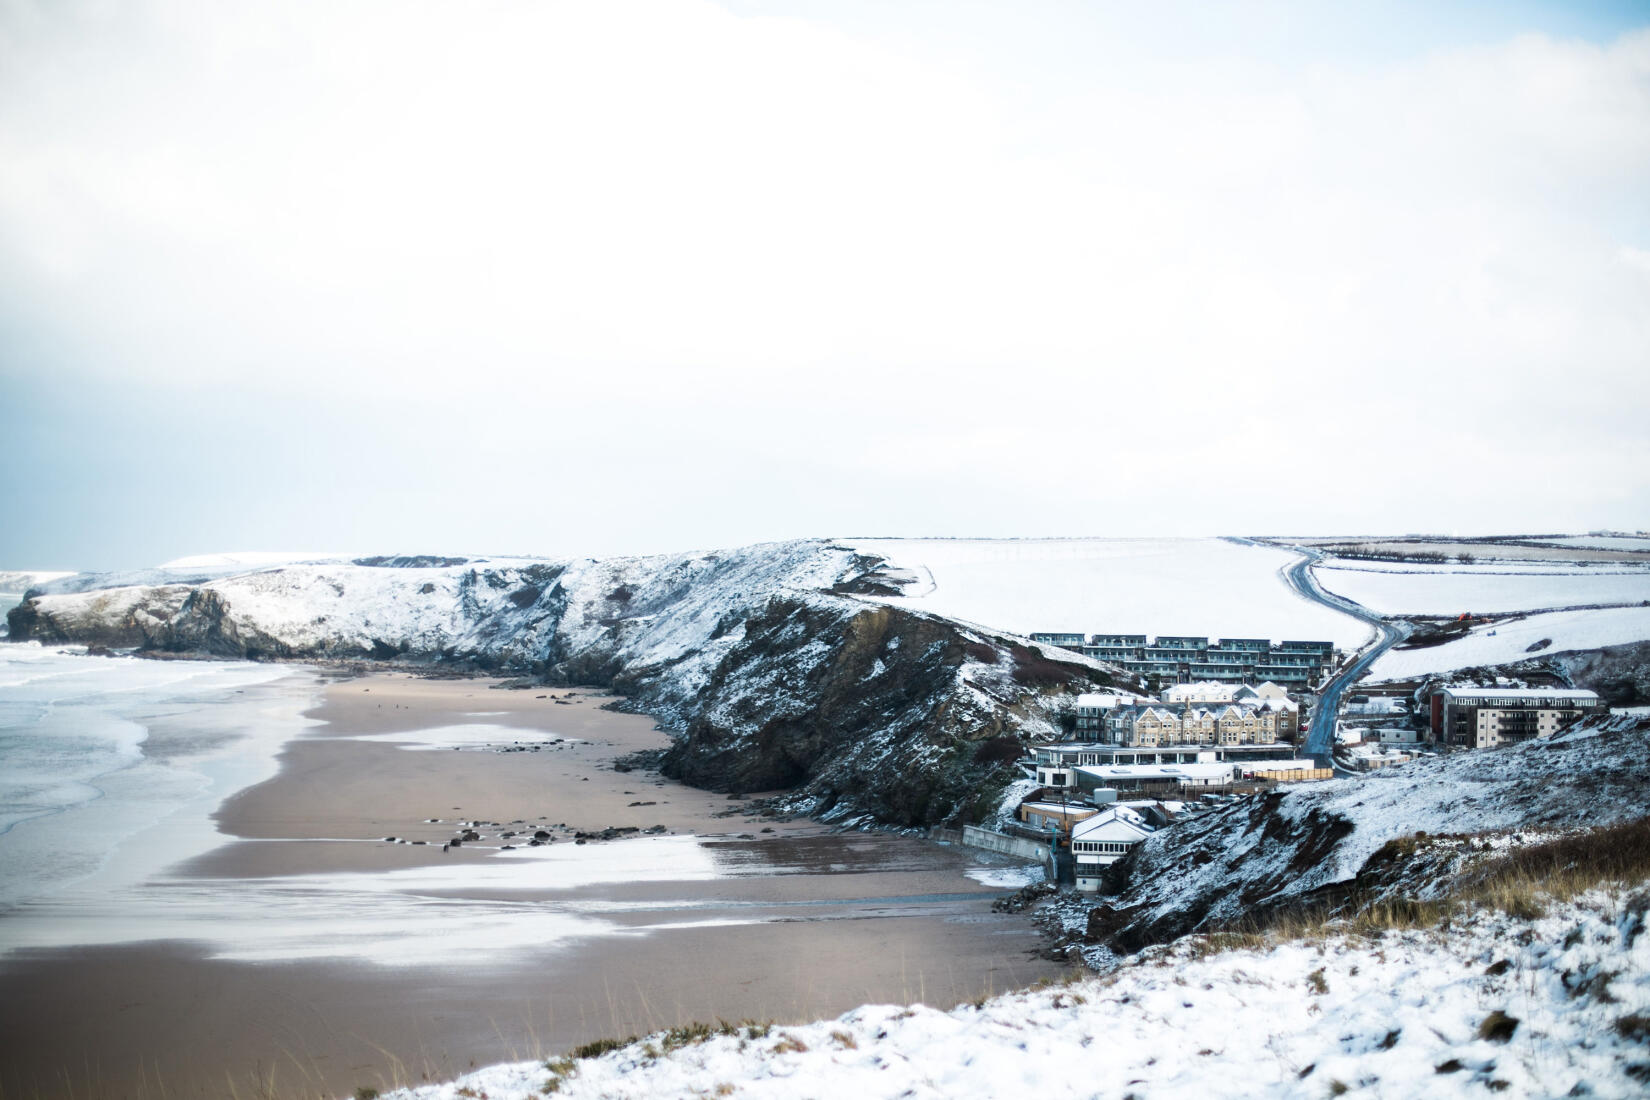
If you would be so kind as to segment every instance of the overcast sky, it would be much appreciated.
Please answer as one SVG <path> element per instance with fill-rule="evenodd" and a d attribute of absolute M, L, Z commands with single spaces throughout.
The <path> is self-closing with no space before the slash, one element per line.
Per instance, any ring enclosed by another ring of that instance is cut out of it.
<path fill-rule="evenodd" d="M 0 568 L 114 568 L 231 549 L 638 554 L 827 534 L 1020 535 L 1551 531 L 1650 527 L 1650 10 L 1645 3 L 1187 3 L 735 2 L 0 0 L 0 437 L 5 440 Z"/>

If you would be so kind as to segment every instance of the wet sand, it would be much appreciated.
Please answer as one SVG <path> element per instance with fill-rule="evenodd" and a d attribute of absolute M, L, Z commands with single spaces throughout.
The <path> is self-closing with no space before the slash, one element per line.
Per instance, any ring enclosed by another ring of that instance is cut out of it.
<path fill-rule="evenodd" d="M 487 1062 L 555 1054 L 596 1038 L 628 1035 L 697 1020 L 803 1020 L 838 1014 L 863 1003 L 920 1000 L 944 1006 L 1028 984 L 1059 969 L 1034 955 L 1039 942 L 1023 918 L 992 914 L 989 901 L 1006 890 L 982 886 L 962 872 L 993 861 L 979 853 L 897 836 L 828 833 L 812 821 L 783 822 L 736 812 L 744 803 L 611 766 L 616 757 L 667 743 L 651 719 L 605 711 L 591 693 L 491 690 L 483 681 L 432 681 L 379 675 L 329 684 L 309 716 L 326 724 L 294 731 L 275 777 L 226 801 L 215 816 L 226 843 L 172 871 L 171 887 L 246 892 L 338 874 L 369 882 L 430 873 L 440 888 L 412 890 L 425 902 L 497 904 L 545 921 L 545 937 L 498 951 L 466 951 L 463 934 L 395 966 L 334 957 L 251 962 L 212 956 L 220 929 L 203 927 L 200 940 L 17 951 L 0 964 L 0 1096 L 345 1096 L 356 1088 L 446 1078 Z M 688 849 L 715 874 L 695 880 L 656 873 L 631 880 L 544 882 L 531 887 L 478 874 L 540 856 L 598 868 L 654 846 L 662 853 Z M 413 750 L 391 740 L 353 740 L 464 724 L 497 727 L 489 744 Z M 610 826 L 665 827 L 664 838 L 573 844 L 571 834 Z M 601 923 L 599 934 L 553 934 L 553 921 L 567 914 Z M 460 821 L 476 822 L 484 840 L 442 853 Z M 546 850 L 499 853 L 540 828 L 555 836 Z"/>

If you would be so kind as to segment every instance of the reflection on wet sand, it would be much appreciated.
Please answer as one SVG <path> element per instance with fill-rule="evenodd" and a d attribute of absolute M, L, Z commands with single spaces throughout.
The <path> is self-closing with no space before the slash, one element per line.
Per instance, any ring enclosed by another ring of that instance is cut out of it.
<path fill-rule="evenodd" d="M 999 858 L 899 834 L 833 833 L 813 822 L 765 819 L 723 796 L 611 767 L 617 757 L 666 742 L 648 718 L 605 711 L 591 694 L 497 691 L 478 681 L 426 681 L 383 675 L 330 683 L 287 743 L 276 776 L 229 799 L 215 815 L 223 840 L 215 849 L 115 890 L 68 892 L 38 902 L 5 929 L 15 950 L 0 965 L 0 1094 L 121 1094 L 163 1082 L 169 1096 L 222 1095 L 224 1080 L 248 1082 L 273 1060 L 287 1067 L 265 1095 L 304 1096 L 458 1073 L 471 1064 L 562 1051 L 581 1042 L 714 1018 L 799 1020 L 839 1014 L 862 1003 L 919 1000 L 947 1006 L 1055 973 L 1024 919 L 990 912 L 1001 890 L 976 880 L 1015 872 Z M 574 843 L 607 829 L 661 829 L 658 835 Z M 407 751 L 428 727 L 445 751 Z M 476 822 L 477 842 L 441 847 Z M 550 744 L 555 751 L 504 751 L 521 743 Z"/>

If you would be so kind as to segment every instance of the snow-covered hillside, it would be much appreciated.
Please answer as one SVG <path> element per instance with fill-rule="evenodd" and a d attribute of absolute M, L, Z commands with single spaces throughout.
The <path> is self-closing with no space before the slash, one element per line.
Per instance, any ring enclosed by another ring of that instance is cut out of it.
<path fill-rule="evenodd" d="M 1550 613 L 1476 626 L 1457 640 L 1422 649 L 1394 649 L 1381 656 L 1370 669 L 1370 680 L 1404 680 L 1466 668 L 1502 665 L 1533 658 L 1626 645 L 1650 639 L 1650 606 Z"/>
<path fill-rule="evenodd" d="M 577 1098 L 726 1097 L 785 1100 L 801 1097 L 917 1098 L 926 1100 L 1028 1096 L 1181 1097 L 1483 1097 L 1642 1097 L 1650 1074 L 1650 935 L 1643 934 L 1650 895 L 1598 890 L 1531 922 L 1488 910 L 1449 930 L 1394 932 L 1375 940 L 1336 938 L 1209 954 L 1198 937 L 1136 956 L 1110 976 L 996 998 L 945 1013 L 921 1006 L 866 1006 L 833 1020 L 795 1026 L 658 1033 L 595 1058 L 527 1062 L 481 1070 L 455 1082 L 390 1093 L 386 1100 Z"/>
<path fill-rule="evenodd" d="M 847 539 L 847 543 L 867 554 L 884 557 L 910 581 L 890 603 L 1014 632 L 1132 633 L 1328 640 L 1345 649 L 1356 649 L 1371 637 L 1367 625 L 1295 594 L 1278 572 L 1298 559 L 1288 550 L 1220 539 L 1089 539 L 957 540 Z"/>
<path fill-rule="evenodd" d="M 18 570 L 0 570 L 0 592 L 21 594 L 41 584 L 74 575 L 70 572 L 58 571 Z"/>
<path fill-rule="evenodd" d="M 1011 775 L 1023 739 L 1055 733 L 1042 692 L 1108 681 L 1106 668 L 1083 658 L 860 598 L 883 563 L 837 544 L 802 540 L 707 553 L 561 562 L 526 559 L 370 558 L 288 565 L 181 584 L 170 569 L 147 577 L 169 583 L 101 587 L 97 577 L 70 578 L 48 586 L 8 615 L 13 638 L 254 659 L 348 658 L 406 661 L 614 688 L 683 735 L 664 764 L 671 773 L 703 786 L 749 790 L 797 788 L 796 807 L 899 824 L 925 824 L 981 815 Z"/>
<path fill-rule="evenodd" d="M 1385 877 L 1407 869 L 1376 859 L 1388 843 L 1422 832 L 1434 836 L 1588 827 L 1637 819 L 1645 814 L 1645 793 L 1650 790 L 1650 733 L 1638 729 L 1611 733 L 1585 731 L 1499 749 L 1423 759 L 1353 779 L 1304 784 L 1239 801 L 1219 811 L 1155 834 L 1115 867 L 1112 883 L 1116 891 L 1090 920 L 1090 939 L 1128 950 L 1319 900 L 1338 898 L 1353 889 L 1370 893 L 1415 885 Z M 1443 886 L 1450 861 L 1471 859 L 1471 850 L 1444 848 L 1430 871 Z"/>

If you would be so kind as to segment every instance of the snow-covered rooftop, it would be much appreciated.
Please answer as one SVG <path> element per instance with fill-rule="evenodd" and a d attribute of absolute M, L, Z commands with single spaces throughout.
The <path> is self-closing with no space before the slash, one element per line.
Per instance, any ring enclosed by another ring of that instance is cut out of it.
<path fill-rule="evenodd" d="M 1178 763 L 1167 764 L 1095 765 L 1078 767 L 1074 770 L 1102 779 L 1114 779 L 1213 780 L 1232 776 L 1233 765 L 1229 763 Z"/>
<path fill-rule="evenodd" d="M 1509 701 L 1540 700 L 1553 699 L 1595 702 L 1600 698 L 1595 691 L 1583 689 L 1544 688 L 1495 688 L 1460 686 L 1441 689 L 1443 694 L 1453 699 L 1480 698 Z"/>

